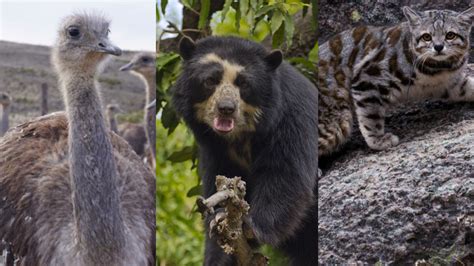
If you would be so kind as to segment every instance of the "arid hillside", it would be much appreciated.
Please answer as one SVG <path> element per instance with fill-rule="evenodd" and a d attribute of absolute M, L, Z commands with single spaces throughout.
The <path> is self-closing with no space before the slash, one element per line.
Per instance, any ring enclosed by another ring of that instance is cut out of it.
<path fill-rule="evenodd" d="M 63 110 L 63 105 L 61 95 L 58 89 L 58 84 L 56 75 L 53 70 L 50 61 L 50 47 L 0 41 L 0 92 L 5 92 L 9 93 L 13 100 L 10 117 L 11 121 L 10 126 L 14 126 L 18 124 L 40 115 L 40 100 L 41 84 L 46 83 L 49 89 L 48 94 L 49 112 Z M 134 117 L 142 117 L 136 113 L 141 111 L 145 103 L 145 90 L 142 81 L 137 77 L 126 72 L 119 71 L 119 68 L 130 60 L 136 52 L 130 51 L 125 51 L 121 57 L 111 57 L 103 73 L 98 77 L 103 94 L 103 100 L 104 104 L 113 103 L 118 103 L 125 113 L 118 117 L 124 119 L 128 114 L 127 118 Z"/>

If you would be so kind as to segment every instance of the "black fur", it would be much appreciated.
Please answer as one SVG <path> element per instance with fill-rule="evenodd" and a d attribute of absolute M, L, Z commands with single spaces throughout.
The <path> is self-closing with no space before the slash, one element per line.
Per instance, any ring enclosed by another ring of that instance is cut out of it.
<path fill-rule="evenodd" d="M 270 53 L 259 44 L 234 37 L 211 37 L 201 40 L 194 45 L 187 40 L 181 42 L 180 51 L 184 59 L 182 72 L 173 89 L 173 103 L 176 110 L 193 132 L 199 145 L 199 156 L 200 171 L 204 187 L 204 198 L 215 193 L 215 175 L 224 175 L 228 177 L 241 176 L 247 183 L 247 200 L 251 206 L 250 213 L 251 225 L 259 241 L 281 249 L 289 256 L 293 265 L 316 265 L 317 249 L 317 224 L 316 187 L 318 166 L 317 143 L 317 92 L 315 86 L 311 83 L 293 67 L 282 60 L 281 52 L 275 51 Z M 213 53 L 226 60 L 245 67 L 242 73 L 252 82 L 244 88 L 239 87 L 240 95 L 243 101 L 261 109 L 263 113 L 257 124 L 254 132 L 242 134 L 236 144 L 214 132 L 211 127 L 197 120 L 194 105 L 207 99 L 213 92 L 205 89 L 202 79 L 213 66 L 203 67 L 198 61 L 204 54 Z M 224 254 L 214 240 L 206 239 L 205 265 L 231 265 L 235 263 L 232 258 Z M 249 140 L 251 144 L 251 164 L 248 169 L 231 160 L 227 150 L 243 140 Z"/>

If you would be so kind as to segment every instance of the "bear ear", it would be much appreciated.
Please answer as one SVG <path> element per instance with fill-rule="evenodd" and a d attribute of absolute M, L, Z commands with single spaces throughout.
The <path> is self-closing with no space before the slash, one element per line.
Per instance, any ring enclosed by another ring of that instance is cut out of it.
<path fill-rule="evenodd" d="M 421 16 L 415 11 L 409 7 L 408 6 L 404 6 L 402 9 L 402 10 L 410 25 L 418 25 L 420 24 Z"/>
<path fill-rule="evenodd" d="M 185 36 L 180 40 L 179 45 L 179 50 L 180 54 L 184 60 L 189 60 L 192 56 L 195 50 L 195 44 L 193 40 L 190 38 Z"/>
<path fill-rule="evenodd" d="M 468 24 L 472 25 L 472 24 L 474 20 L 474 7 L 472 7 L 468 9 L 459 14 L 457 17 Z"/>
<path fill-rule="evenodd" d="M 283 58 L 283 54 L 282 54 L 281 50 L 274 50 L 264 58 L 265 61 L 270 68 L 272 70 L 276 69 L 282 62 Z"/>

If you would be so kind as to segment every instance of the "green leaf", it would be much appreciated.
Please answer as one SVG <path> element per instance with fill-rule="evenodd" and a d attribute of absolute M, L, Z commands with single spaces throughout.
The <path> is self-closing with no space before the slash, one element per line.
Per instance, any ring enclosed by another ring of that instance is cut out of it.
<path fill-rule="evenodd" d="M 268 14 L 269 12 L 270 11 L 278 7 L 275 5 L 267 5 L 269 6 L 265 6 L 261 8 L 255 13 L 255 17 L 260 17 L 260 16 Z"/>
<path fill-rule="evenodd" d="M 239 3 L 240 10 L 242 15 L 245 16 L 246 16 L 247 13 L 249 8 L 249 4 L 248 0 L 240 0 Z"/>
<path fill-rule="evenodd" d="M 161 69 L 166 67 L 168 64 L 173 63 L 174 63 L 175 60 L 179 60 L 179 54 L 175 53 L 160 53 L 157 58 L 156 60 L 156 64 L 158 68 L 158 70 L 162 70 Z"/>
<path fill-rule="evenodd" d="M 186 196 L 189 197 L 197 196 L 202 195 L 203 191 L 203 187 L 202 185 L 198 185 L 193 187 L 187 192 Z"/>
<path fill-rule="evenodd" d="M 269 23 L 265 20 L 262 19 L 256 23 L 255 29 L 253 33 L 253 39 L 258 42 L 262 42 L 270 32 L 271 31 Z"/>
<path fill-rule="evenodd" d="M 156 21 L 159 22 L 160 20 L 160 14 L 158 6 L 158 3 L 156 6 Z"/>
<path fill-rule="evenodd" d="M 253 0 L 251 1 L 250 2 L 250 8 L 254 11 L 256 11 L 258 6 L 259 6 L 258 3 L 258 1 Z"/>
<path fill-rule="evenodd" d="M 168 102 L 163 109 L 161 120 L 164 128 L 168 129 L 168 134 L 170 134 L 175 130 L 179 123 L 179 118 L 178 118 L 176 113 L 169 102 Z"/>
<path fill-rule="evenodd" d="M 235 27 L 237 30 L 237 32 L 240 32 L 241 20 L 241 16 L 242 14 L 240 8 L 238 8 L 237 10 L 236 8 L 235 21 Z"/>
<path fill-rule="evenodd" d="M 168 5 L 168 0 L 161 0 L 161 9 L 164 15 L 166 9 L 167 3 Z"/>
<path fill-rule="evenodd" d="M 310 0 L 303 0 L 303 2 L 302 0 L 303 4 L 306 4 L 303 6 L 302 15 L 304 17 L 305 17 L 307 13 L 310 6 Z"/>
<path fill-rule="evenodd" d="M 309 60 L 305 58 L 301 57 L 292 57 L 287 59 L 287 61 L 291 63 L 293 65 L 299 64 L 301 65 L 309 71 L 315 71 L 315 64 Z"/>
<path fill-rule="evenodd" d="M 194 151 L 194 148 L 191 146 L 187 146 L 182 149 L 182 150 L 174 152 L 166 159 L 174 163 L 183 162 L 192 159 Z"/>
<path fill-rule="evenodd" d="M 224 20 L 226 15 L 229 10 L 229 8 L 230 8 L 233 1 L 234 0 L 225 0 L 225 1 L 222 11 L 222 15 L 221 19 L 222 21 Z"/>
<path fill-rule="evenodd" d="M 316 42 L 314 46 L 311 50 L 308 56 L 308 60 L 314 64 L 315 65 L 317 64 L 318 58 L 318 42 Z"/>
<path fill-rule="evenodd" d="M 311 0 L 311 5 L 312 9 L 313 21 L 312 19 L 313 23 L 312 22 L 313 26 L 313 27 L 316 31 L 317 27 L 318 10 L 317 0 Z"/>
<path fill-rule="evenodd" d="M 289 13 L 285 13 L 285 31 L 286 41 L 287 47 L 290 47 L 292 43 L 292 39 L 294 34 L 294 30 L 295 28 L 293 18 Z"/>
<path fill-rule="evenodd" d="M 273 34 L 279 29 L 283 22 L 283 17 L 282 13 L 278 10 L 275 10 L 271 19 L 271 33 Z"/>
<path fill-rule="evenodd" d="M 203 29 L 206 25 L 208 19 L 210 8 L 210 0 L 201 0 L 201 4 L 200 15 L 199 19 L 198 26 L 199 29 Z"/>
<path fill-rule="evenodd" d="M 280 47 L 284 41 L 285 32 L 284 27 L 280 27 L 273 35 L 272 40 L 272 47 L 275 49 Z"/>

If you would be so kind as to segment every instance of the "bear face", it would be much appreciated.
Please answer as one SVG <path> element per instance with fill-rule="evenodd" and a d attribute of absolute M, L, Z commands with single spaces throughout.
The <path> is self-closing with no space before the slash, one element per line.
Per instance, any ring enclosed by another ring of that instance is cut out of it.
<path fill-rule="evenodd" d="M 275 80 L 273 73 L 282 61 L 282 55 L 280 51 L 267 52 L 264 48 L 242 39 L 230 37 L 222 38 L 214 38 L 210 37 L 196 43 L 187 38 L 183 39 L 180 44 L 180 52 L 184 59 L 183 72 L 175 87 L 182 90 L 176 92 L 177 96 L 185 98 L 186 106 L 193 107 L 184 113 L 190 113 L 189 120 L 185 117 L 186 122 L 197 121 L 210 129 L 217 135 L 228 140 L 234 140 L 247 133 L 255 132 L 258 124 L 265 118 L 265 109 L 275 96 L 276 92 L 274 84 Z"/>

